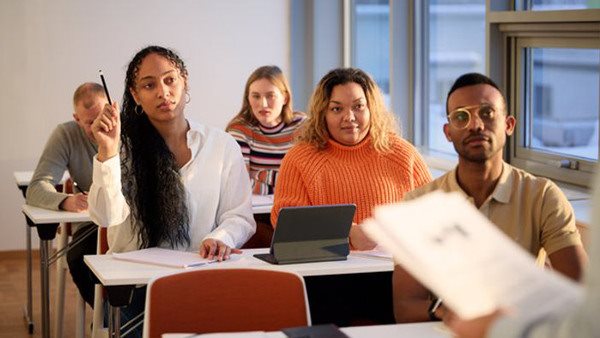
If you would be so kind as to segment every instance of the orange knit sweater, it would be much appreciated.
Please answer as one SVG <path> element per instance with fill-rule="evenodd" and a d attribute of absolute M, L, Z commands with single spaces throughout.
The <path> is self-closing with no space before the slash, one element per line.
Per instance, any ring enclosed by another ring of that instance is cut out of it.
<path fill-rule="evenodd" d="M 375 150 L 369 137 L 356 146 L 345 146 L 331 140 L 323 151 L 305 143 L 296 144 L 287 154 L 282 162 L 278 179 L 275 189 L 275 196 L 271 216 L 271 222 L 275 228 L 280 208 L 290 206 L 297 206 L 352 203 L 357 206 L 354 222 L 358 223 L 371 215 L 374 206 L 401 201 L 405 193 L 431 181 L 431 175 L 421 156 L 411 144 L 393 134 L 391 151 L 382 154 Z"/>

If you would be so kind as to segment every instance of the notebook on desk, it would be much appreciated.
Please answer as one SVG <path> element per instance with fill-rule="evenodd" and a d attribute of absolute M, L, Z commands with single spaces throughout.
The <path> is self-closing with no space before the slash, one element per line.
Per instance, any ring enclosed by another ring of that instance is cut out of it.
<path fill-rule="evenodd" d="M 348 238 L 356 207 L 352 204 L 341 204 L 337 205 L 304 206 L 300 207 L 287 207 L 280 210 L 276 228 L 273 235 L 269 254 L 256 254 L 253 256 L 273 264 L 286 264 L 342 260 L 346 260 L 349 253 L 349 243 Z"/>

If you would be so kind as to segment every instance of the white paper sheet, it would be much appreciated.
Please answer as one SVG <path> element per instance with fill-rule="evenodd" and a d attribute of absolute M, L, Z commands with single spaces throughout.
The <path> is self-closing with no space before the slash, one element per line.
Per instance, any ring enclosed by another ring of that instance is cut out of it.
<path fill-rule="evenodd" d="M 196 252 L 186 252 L 153 247 L 145 249 L 121 253 L 112 253 L 112 256 L 117 259 L 141 263 L 180 268 L 185 268 L 205 265 L 215 262 L 216 260 L 210 260 L 203 258 Z"/>
<path fill-rule="evenodd" d="M 252 206 L 256 207 L 257 206 L 261 206 L 272 205 L 274 200 L 274 195 L 257 195 L 253 194 L 252 197 Z"/>
<path fill-rule="evenodd" d="M 542 315 L 553 309 L 570 307 L 580 301 L 582 291 L 578 285 L 560 275 L 536 266 L 533 257 L 500 231 L 473 206 L 460 195 L 435 192 L 415 200 L 398 204 L 377 207 L 373 218 L 365 221 L 363 225 L 367 234 L 393 254 L 394 260 L 435 293 L 462 318 L 469 319 L 484 315 L 498 308 L 508 309 L 533 316 Z"/>

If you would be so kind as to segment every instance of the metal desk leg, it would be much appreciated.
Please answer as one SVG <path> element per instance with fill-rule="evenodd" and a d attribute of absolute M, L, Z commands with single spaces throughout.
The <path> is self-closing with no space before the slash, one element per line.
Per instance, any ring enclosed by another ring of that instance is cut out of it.
<path fill-rule="evenodd" d="M 49 240 L 40 240 L 40 262 L 41 294 L 41 303 L 42 325 L 42 337 L 46 338 L 50 338 L 50 323 L 49 306 L 50 302 L 49 287 Z"/>
<path fill-rule="evenodd" d="M 109 331 L 109 338 L 119 338 L 121 337 L 120 328 L 120 308 L 119 306 L 115 306 L 109 305 L 109 323 L 108 327 Z"/>
<path fill-rule="evenodd" d="M 33 335 L 34 328 L 33 315 L 32 282 L 32 258 L 31 235 L 31 230 L 30 226 L 26 226 L 26 236 L 27 258 L 27 303 L 24 309 L 24 318 L 28 326 L 28 333 Z"/>
<path fill-rule="evenodd" d="M 109 286 L 105 287 L 107 292 L 109 307 L 109 328 L 108 338 L 121 338 L 121 331 L 120 308 L 129 305 L 131 302 L 135 285 L 121 285 L 119 286 Z"/>
<path fill-rule="evenodd" d="M 50 258 L 49 251 L 49 247 L 51 240 L 55 238 L 57 229 L 59 224 L 57 223 L 53 223 L 36 225 L 26 216 L 28 226 L 30 227 L 35 226 L 40 240 L 40 257 L 41 291 L 41 302 L 42 324 L 42 331 L 41 333 L 43 338 L 50 338 L 50 326 L 49 305 L 50 301 L 49 296 L 50 295 L 49 288 L 49 262 Z"/>

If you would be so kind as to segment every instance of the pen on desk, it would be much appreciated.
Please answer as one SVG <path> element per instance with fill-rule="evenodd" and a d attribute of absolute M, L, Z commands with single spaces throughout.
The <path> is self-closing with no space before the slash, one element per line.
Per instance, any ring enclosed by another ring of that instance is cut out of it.
<path fill-rule="evenodd" d="M 432 307 L 431 312 L 434 312 L 434 314 L 436 310 L 440 307 L 442 303 L 442 299 L 441 298 L 437 298 L 436 301 Z"/>
<path fill-rule="evenodd" d="M 109 105 L 112 105 L 112 101 L 111 101 L 107 86 L 105 80 L 104 76 L 103 75 L 102 70 L 99 70 L 100 76 L 105 93 L 108 101 Z"/>
<path fill-rule="evenodd" d="M 83 191 L 79 186 L 77 183 L 78 182 L 73 181 L 73 190 L 77 190 L 81 193 L 85 195 L 87 195 L 87 192 Z"/>

